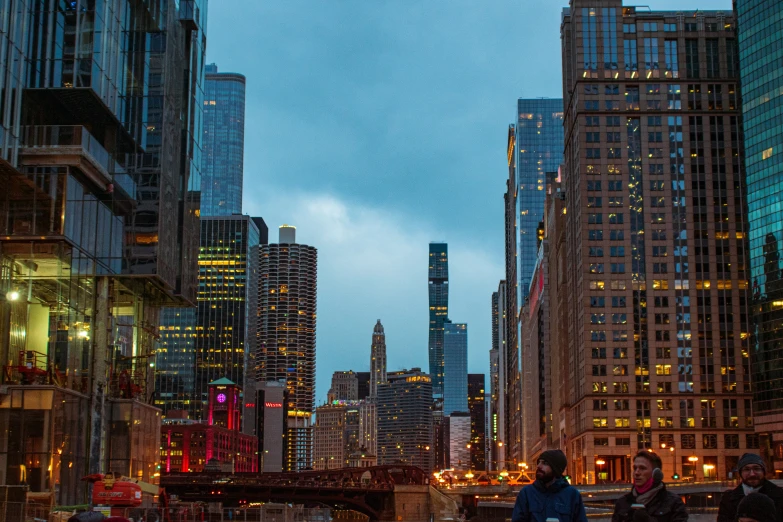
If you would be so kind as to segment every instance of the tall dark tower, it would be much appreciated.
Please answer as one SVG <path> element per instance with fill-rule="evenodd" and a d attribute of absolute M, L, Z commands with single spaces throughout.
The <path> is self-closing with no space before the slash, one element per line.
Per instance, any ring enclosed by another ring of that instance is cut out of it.
<path fill-rule="evenodd" d="M 381 383 L 386 382 L 386 346 L 384 329 L 379 318 L 373 332 L 371 350 L 370 394 L 370 399 L 376 399 L 378 386 Z"/>
<path fill-rule="evenodd" d="M 429 284 L 428 288 L 429 298 L 429 372 L 432 379 L 433 397 L 443 397 L 443 381 L 444 359 L 443 345 L 444 335 L 444 322 L 448 317 L 448 248 L 446 243 L 433 243 L 429 244 Z"/>
<path fill-rule="evenodd" d="M 315 404 L 316 295 L 317 285 L 317 250 L 313 247 L 296 243 L 295 227 L 284 225 L 280 227 L 280 243 L 261 246 L 259 270 L 258 331 L 258 350 L 256 358 L 257 380 L 260 386 L 270 381 L 285 382 L 288 390 L 288 420 L 287 427 L 288 445 L 285 464 L 287 470 L 300 470 L 312 466 L 312 427 L 311 422 Z"/>

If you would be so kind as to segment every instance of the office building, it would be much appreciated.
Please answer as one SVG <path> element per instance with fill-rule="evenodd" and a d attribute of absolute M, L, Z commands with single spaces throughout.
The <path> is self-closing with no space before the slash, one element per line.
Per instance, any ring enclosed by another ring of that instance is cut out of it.
<path fill-rule="evenodd" d="M 329 402 L 336 401 L 354 401 L 358 400 L 358 378 L 356 372 L 350 371 L 337 371 L 333 373 L 329 394 Z"/>
<path fill-rule="evenodd" d="M 444 339 L 443 343 L 444 361 L 444 377 L 443 381 L 444 389 L 443 409 L 444 415 L 449 415 L 454 412 L 468 413 L 468 377 L 467 368 L 468 334 L 467 324 L 446 322 L 444 326 Z"/>
<path fill-rule="evenodd" d="M 783 474 L 783 449 L 783 273 L 781 269 L 781 251 L 783 247 L 783 224 L 780 213 L 781 190 L 780 186 L 781 174 L 780 153 L 783 148 L 783 135 L 775 115 L 780 107 L 783 81 L 770 71 L 776 70 L 774 62 L 777 51 L 776 38 L 781 32 L 781 4 L 772 0 L 735 0 L 735 7 L 738 18 L 738 47 L 742 93 L 745 167 L 747 190 L 750 278 L 752 286 L 751 303 L 751 342 L 755 427 L 761 438 L 761 448 L 769 464 L 767 469 L 775 469 L 779 479 Z M 733 67 L 737 55 L 728 55 L 726 66 Z"/>
<path fill-rule="evenodd" d="M 246 79 L 242 74 L 219 72 L 216 64 L 210 64 L 205 67 L 204 120 L 202 161 L 201 216 L 229 216 L 242 213 L 244 138 L 245 116 L 245 95 Z"/>
<path fill-rule="evenodd" d="M 367 458 L 375 459 L 377 454 L 378 419 L 377 416 L 377 400 L 362 399 L 359 407 L 360 423 L 360 452 Z"/>
<path fill-rule="evenodd" d="M 349 400 L 338 400 L 316 408 L 316 420 L 313 439 L 313 468 L 317 470 L 334 469 L 349 467 L 351 457 L 362 452 L 361 416 L 360 411 L 363 401 Z"/>
<path fill-rule="evenodd" d="M 370 372 L 356 372 L 358 383 L 358 396 L 359 400 L 365 400 L 370 398 L 370 386 L 371 376 Z"/>
<path fill-rule="evenodd" d="M 429 368 L 432 381 L 433 394 L 437 397 L 443 398 L 443 368 L 444 362 L 443 351 L 444 323 L 448 318 L 448 247 L 446 243 L 431 242 L 429 246 L 428 292 L 429 300 L 429 337 L 428 341 L 429 359 Z"/>
<path fill-rule="evenodd" d="M 565 436 L 571 476 L 576 484 L 629 479 L 629 455 L 640 449 L 676 448 L 663 454 L 664 474 L 726 480 L 744 451 L 758 451 L 751 406 L 747 252 L 738 78 L 734 62 L 734 14 L 730 11 L 651 11 L 622 5 L 620 0 L 596 2 L 572 0 L 562 19 L 564 97 L 566 145 L 563 175 L 566 203 L 567 282 L 568 356 L 575 368 L 567 393 L 568 419 Z"/>
<path fill-rule="evenodd" d="M 377 388 L 379 384 L 386 381 L 386 345 L 384 329 L 379 318 L 373 330 L 371 349 L 370 396 L 373 399 L 377 397 Z"/>
<path fill-rule="evenodd" d="M 446 435 L 448 452 L 447 457 L 447 468 L 451 468 L 457 470 L 463 470 L 470 469 L 472 465 L 471 424 L 471 415 L 467 412 L 455 412 L 445 417 Z"/>
<path fill-rule="evenodd" d="M 470 438 L 470 459 L 472 469 L 479 470 L 486 470 L 486 457 L 487 417 L 485 385 L 485 374 L 468 374 L 468 407 L 470 414 L 471 425 Z"/>
<path fill-rule="evenodd" d="M 507 369 L 509 357 L 507 350 L 509 345 L 508 340 L 509 328 L 507 324 L 507 307 L 509 303 L 507 293 L 507 281 L 501 280 L 498 286 L 497 296 L 498 308 L 499 349 L 498 354 L 498 379 L 496 409 L 496 438 L 493 444 L 493 469 L 501 469 L 502 465 L 506 459 L 506 452 L 508 447 L 505 442 L 513 438 L 510 432 L 511 420 L 511 409 L 507 406 L 509 398 L 509 378 Z"/>
<path fill-rule="evenodd" d="M 516 204 L 518 223 L 518 296 L 520 308 L 528 295 L 538 252 L 538 236 L 537 231 L 539 224 L 543 220 L 546 178 L 546 173 L 556 171 L 563 160 L 563 99 L 519 99 L 517 103 L 517 118 L 515 130 Z"/>
<path fill-rule="evenodd" d="M 200 149 L 204 32 L 199 20 L 172 3 L 142 4 L 117 0 L 114 10 L 76 12 L 77 3 L 13 2 L 0 2 L 0 42 L 4 48 L 0 71 L 0 175 L 6 195 L 0 209 L 0 292 L 4 319 L 0 328 L 1 392 L 0 427 L 0 484 L 28 486 L 31 493 L 49 493 L 55 505 L 79 505 L 87 501 L 83 475 L 109 471 L 152 482 L 159 457 L 160 412 L 151 405 L 159 308 L 194 303 L 198 229 L 196 219 Z M 121 47 L 118 43 L 130 31 L 139 36 Z M 99 53 L 91 43 L 100 38 L 104 43 Z M 121 70 L 126 81 L 113 81 Z"/>
<path fill-rule="evenodd" d="M 429 473 L 432 469 L 433 457 L 433 449 L 432 382 L 430 376 L 422 372 L 420 368 L 387 373 L 387 382 L 379 385 L 378 390 L 377 415 L 378 423 L 377 458 L 379 466 L 398 463 L 418 466 Z"/>
<path fill-rule="evenodd" d="M 314 247 L 296 243 L 295 228 L 284 224 L 280 229 L 280 243 L 261 246 L 259 271 L 258 326 L 258 343 L 256 361 L 256 379 L 259 385 L 270 381 L 285 382 L 288 389 L 288 445 L 286 459 L 286 470 L 300 470 L 312 466 L 312 427 L 311 422 L 315 404 L 316 295 L 317 291 L 317 251 Z"/>

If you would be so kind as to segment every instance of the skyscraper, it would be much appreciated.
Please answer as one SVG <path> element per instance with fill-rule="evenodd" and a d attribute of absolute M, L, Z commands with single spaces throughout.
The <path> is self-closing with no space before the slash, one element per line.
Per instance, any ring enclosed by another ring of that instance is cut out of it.
<path fill-rule="evenodd" d="M 432 379 L 433 394 L 437 397 L 443 397 L 443 347 L 444 323 L 448 317 L 448 248 L 446 243 L 438 243 L 434 242 L 429 244 L 429 284 L 428 288 L 429 302 L 429 339 L 428 343 L 430 375 Z"/>
<path fill-rule="evenodd" d="M 656 12 L 622 5 L 620 0 L 604 0 L 599 8 L 587 0 L 572 0 L 562 20 L 566 142 L 563 180 L 566 191 L 567 296 L 568 339 L 567 360 L 574 362 L 574 377 L 563 400 L 569 409 L 565 436 L 571 476 L 578 482 L 627 480 L 628 456 L 641 449 L 677 448 L 663 455 L 664 474 L 725 479 L 743 452 L 758 448 L 758 437 L 753 433 L 749 373 L 746 252 L 737 71 L 727 58 L 732 55 L 734 18 L 732 11 Z"/>
<path fill-rule="evenodd" d="M 359 399 L 358 394 L 358 380 L 356 372 L 350 371 L 335 371 L 332 376 L 331 387 L 329 394 L 331 396 L 329 400 L 346 401 L 346 400 L 355 401 Z"/>
<path fill-rule="evenodd" d="M 110 8 L 98 9 L 87 2 L 33 2 L 0 0 L 0 165 L 4 202 L 0 207 L 0 290 L 4 320 L 0 326 L 0 358 L 6 366 L 0 377 L 4 397 L 13 397 L 0 410 L 0 484 L 28 486 L 30 493 L 47 493 L 55 504 L 70 505 L 87 502 L 83 475 L 111 471 L 152 482 L 159 456 L 160 417 L 152 404 L 157 327 L 160 308 L 195 302 L 197 241 L 196 200 L 201 129 L 204 26 L 174 3 L 141 3 L 118 0 Z M 189 3 L 206 8 L 204 0 Z"/>
<path fill-rule="evenodd" d="M 317 277 L 317 251 L 314 247 L 296 243 L 295 228 L 284 224 L 280 229 L 280 243 L 261 246 L 259 274 L 257 378 L 259 384 L 271 381 L 285 381 L 288 388 L 288 453 L 286 457 L 286 470 L 300 470 L 312 466 L 312 439 L 311 418 L 314 411 L 315 389 L 316 309 Z"/>
<path fill-rule="evenodd" d="M 444 326 L 444 378 L 443 382 L 444 388 L 443 411 L 444 415 L 449 415 L 454 412 L 468 413 L 468 377 L 467 368 L 468 334 L 467 324 L 446 322 Z"/>
<path fill-rule="evenodd" d="M 221 73 L 215 64 L 206 65 L 205 85 L 203 153 L 202 157 L 201 216 L 228 216 L 242 213 L 244 137 L 245 117 L 245 92 L 246 80 L 243 75 L 235 73 Z"/>
<path fill-rule="evenodd" d="M 783 247 L 783 224 L 780 213 L 781 191 L 780 186 L 783 170 L 780 159 L 783 148 L 783 135 L 774 115 L 780 111 L 783 82 L 777 75 L 769 74 L 773 58 L 777 54 L 776 37 L 781 34 L 781 4 L 772 0 L 735 0 L 738 19 L 738 36 L 741 82 L 748 212 L 748 226 L 752 288 L 751 304 L 752 310 L 751 342 L 755 427 L 764 440 L 760 447 L 768 450 L 765 456 L 773 463 L 776 470 L 783 467 L 783 355 L 783 274 L 781 262 Z M 727 46 L 726 67 L 733 67 L 736 59 L 734 46 Z"/>
<path fill-rule="evenodd" d="M 507 282 L 502 280 L 498 284 L 497 299 L 499 308 L 498 313 L 499 347 L 497 371 L 498 377 L 496 411 L 496 420 L 497 424 L 495 431 L 497 436 L 493 443 L 493 457 L 495 469 L 499 468 L 506 459 L 507 441 L 512 440 L 513 436 L 511 430 L 512 410 L 507 406 L 510 395 L 509 378 L 507 368 L 509 358 L 507 341 L 509 330 L 507 323 L 507 306 L 509 301 L 507 294 Z"/>
<path fill-rule="evenodd" d="M 470 459 L 472 469 L 479 470 L 486 470 L 486 411 L 485 374 L 468 374 L 468 406 L 470 414 L 471 423 L 470 448 Z"/>
<path fill-rule="evenodd" d="M 517 119 L 515 129 L 516 177 L 516 205 L 518 221 L 518 298 L 520 307 L 529 291 L 529 287 L 538 254 L 538 244 L 537 229 L 543 218 L 545 194 L 546 173 L 556 171 L 563 160 L 563 99 L 519 99 L 517 103 Z"/>
<path fill-rule="evenodd" d="M 371 349 L 370 386 L 370 398 L 377 398 L 377 388 L 379 384 L 386 381 L 386 346 L 384 329 L 379 318 L 373 330 Z"/>
<path fill-rule="evenodd" d="M 379 385 L 378 390 L 377 416 L 378 420 L 377 456 L 379 465 L 400 463 L 418 466 L 428 472 L 432 470 L 433 454 L 432 440 L 433 434 L 432 395 L 432 385 L 430 377 L 418 368 L 414 368 L 409 371 L 389 372 L 387 376 L 387 382 Z"/>

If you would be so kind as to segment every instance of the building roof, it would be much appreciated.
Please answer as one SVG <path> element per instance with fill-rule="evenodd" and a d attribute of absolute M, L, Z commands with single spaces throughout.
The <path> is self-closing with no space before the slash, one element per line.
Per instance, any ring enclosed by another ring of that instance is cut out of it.
<path fill-rule="evenodd" d="M 236 383 L 232 381 L 227 378 L 224 377 L 222 378 L 209 383 L 209 386 L 218 385 L 232 385 L 236 386 Z"/>

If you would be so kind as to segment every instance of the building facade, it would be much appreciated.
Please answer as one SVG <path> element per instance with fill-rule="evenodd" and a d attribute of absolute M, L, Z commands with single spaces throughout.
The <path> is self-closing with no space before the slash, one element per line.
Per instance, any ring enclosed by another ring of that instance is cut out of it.
<path fill-rule="evenodd" d="M 216 64 L 210 64 L 205 67 L 204 126 L 202 165 L 201 202 L 201 216 L 229 216 L 242 213 L 244 141 L 245 115 L 245 97 L 246 77 L 236 73 L 220 73 Z"/>
<path fill-rule="evenodd" d="M 317 251 L 314 247 L 296 243 L 295 228 L 285 225 L 280 228 L 280 243 L 261 246 L 258 293 L 258 344 L 256 362 L 257 381 L 260 385 L 269 381 L 285 382 L 288 389 L 288 445 L 286 459 L 286 470 L 300 470 L 312 466 L 312 416 L 314 412 L 315 391 L 316 307 L 317 279 Z"/>
<path fill-rule="evenodd" d="M 351 457 L 362 453 L 361 409 L 363 401 L 351 400 L 339 400 L 316 408 L 316 420 L 313 439 L 313 468 L 318 470 L 346 468 L 350 466 Z"/>
<path fill-rule="evenodd" d="M 470 446 L 470 459 L 472 469 L 479 470 L 486 470 L 487 412 L 487 405 L 485 387 L 485 374 L 468 374 L 468 406 L 470 414 L 471 423 Z"/>
<path fill-rule="evenodd" d="M 465 412 L 455 412 L 446 417 L 447 436 L 448 444 L 448 452 L 447 467 L 456 470 L 461 470 L 470 469 L 472 464 L 471 423 L 471 417 L 469 413 Z"/>
<path fill-rule="evenodd" d="M 518 222 L 518 262 L 519 306 L 521 307 L 528 294 L 538 255 L 538 226 L 543 220 L 546 178 L 547 173 L 556 171 L 562 162 L 563 154 L 563 99 L 519 99 L 517 103 L 517 119 L 515 127 L 516 186 L 516 203 Z"/>
<path fill-rule="evenodd" d="M 350 371 L 337 371 L 333 373 L 331 381 L 331 387 L 329 393 L 329 402 L 334 401 L 354 401 L 358 400 L 358 378 L 355 372 Z"/>
<path fill-rule="evenodd" d="M 770 464 L 767 469 L 783 470 L 783 326 L 783 267 L 780 262 L 783 249 L 783 225 L 780 218 L 781 178 L 780 152 L 783 148 L 783 135 L 775 115 L 782 103 L 783 80 L 772 74 L 769 65 L 779 51 L 775 39 L 767 36 L 780 34 L 783 30 L 780 4 L 771 0 L 735 0 L 735 7 L 738 18 L 738 49 L 742 90 L 742 103 L 745 152 L 744 161 L 747 184 L 748 224 L 752 314 L 751 341 L 755 426 L 762 439 L 761 446 L 763 453 Z"/>
<path fill-rule="evenodd" d="M 399 463 L 419 466 L 429 473 L 433 468 L 433 427 L 432 404 L 432 382 L 430 377 L 419 368 L 387 373 L 387 382 L 379 385 L 378 392 L 377 415 L 378 423 L 377 460 L 379 465 L 395 464 Z"/>
<path fill-rule="evenodd" d="M 443 409 L 444 415 L 449 415 L 454 412 L 468 413 L 468 379 L 467 364 L 468 342 L 468 331 L 467 324 L 446 322 L 444 326 L 444 339 L 443 343 L 444 361 L 444 377 L 443 382 L 444 388 Z"/>
<path fill-rule="evenodd" d="M 370 380 L 370 398 L 377 398 L 377 385 L 386 381 L 386 345 L 384 328 L 379 318 L 373 330 L 371 349 Z"/>
<path fill-rule="evenodd" d="M 433 243 L 429 245 L 428 292 L 429 298 L 429 337 L 428 342 L 430 375 L 432 376 L 433 392 L 437 397 L 442 398 L 443 394 L 443 370 L 444 360 L 443 349 L 444 323 L 448 318 L 448 247 L 446 243 Z"/>
<path fill-rule="evenodd" d="M 572 1 L 562 18 L 563 68 L 566 144 L 563 177 L 567 201 L 568 357 L 574 359 L 574 374 L 567 393 L 569 431 L 565 433 L 570 473 L 577 483 L 625 480 L 630 476 L 629 456 L 642 449 L 676 448 L 664 454 L 664 474 L 725 480 L 744 451 L 758 451 L 758 435 L 754 433 L 750 381 L 747 252 L 738 77 L 734 62 L 735 46 L 734 17 L 731 11 L 657 12 L 623 6 L 619 0 Z"/>
<path fill-rule="evenodd" d="M 87 486 L 81 479 L 86 474 L 110 471 L 152 482 L 159 457 L 160 412 L 152 405 L 158 313 L 161 307 L 195 303 L 198 193 L 205 28 L 200 21 L 174 4 L 140 4 L 118 0 L 100 11 L 89 3 L 0 2 L 0 40 L 5 50 L 0 69 L 0 176 L 6 191 L 0 209 L 0 291 L 4 319 L 0 328 L 0 390 L 0 484 L 29 484 L 31 492 L 51 493 L 55 504 L 70 505 L 86 502 Z M 126 43 L 125 35 L 132 31 L 140 37 Z M 103 45 L 97 53 L 93 44 L 100 36 Z M 190 3 L 207 9 L 205 0 Z"/>
<path fill-rule="evenodd" d="M 500 281 L 498 287 L 498 328 L 499 332 L 498 369 L 498 380 L 496 410 L 496 437 L 493 443 L 493 469 L 498 469 L 506 459 L 506 453 L 507 447 L 504 441 L 511 440 L 510 425 L 511 412 L 507 404 L 509 393 L 509 378 L 507 369 L 509 358 L 507 337 L 509 330 L 506 324 L 508 315 L 506 309 L 508 304 L 507 291 L 507 281 Z"/>

